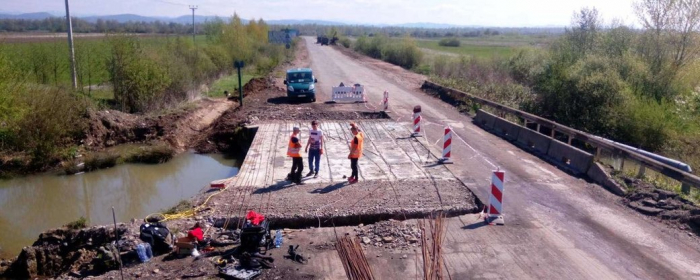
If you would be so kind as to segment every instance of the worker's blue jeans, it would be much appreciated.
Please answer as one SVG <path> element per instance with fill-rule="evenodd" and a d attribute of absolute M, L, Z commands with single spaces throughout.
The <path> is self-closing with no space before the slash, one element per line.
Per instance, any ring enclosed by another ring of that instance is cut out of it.
<path fill-rule="evenodd" d="M 308 153 L 309 170 L 318 173 L 320 165 L 320 160 L 321 156 L 320 149 L 310 149 Z"/>

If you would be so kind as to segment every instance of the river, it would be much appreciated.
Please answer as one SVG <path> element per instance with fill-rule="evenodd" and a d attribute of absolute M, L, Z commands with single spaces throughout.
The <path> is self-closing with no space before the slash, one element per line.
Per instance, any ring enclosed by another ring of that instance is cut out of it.
<path fill-rule="evenodd" d="M 191 197 L 208 185 L 210 181 L 234 176 L 238 171 L 236 160 L 226 159 L 221 155 L 202 155 L 191 153 L 182 153 L 166 163 L 157 165 L 135 164 L 124 164 L 112 168 L 70 176 L 61 176 L 45 174 L 0 181 L 0 256 L 5 258 L 15 256 L 21 251 L 22 247 L 31 245 L 38 237 L 41 232 L 58 227 L 83 217 L 87 218 L 91 225 L 101 225 L 112 224 L 111 206 L 115 208 L 117 222 L 127 222 L 133 218 L 142 219 L 147 215 L 173 206 L 180 201 Z"/>

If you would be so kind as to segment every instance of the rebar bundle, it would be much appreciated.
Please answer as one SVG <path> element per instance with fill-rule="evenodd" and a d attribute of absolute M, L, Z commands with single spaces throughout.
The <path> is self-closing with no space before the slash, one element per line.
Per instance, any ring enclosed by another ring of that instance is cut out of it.
<path fill-rule="evenodd" d="M 444 279 L 442 268 L 444 264 L 442 254 L 442 245 L 445 234 L 444 214 L 441 211 L 435 218 L 427 221 L 419 221 L 419 227 L 421 232 L 423 267 L 424 277 L 425 280 L 440 280 Z"/>
<path fill-rule="evenodd" d="M 371 280 L 375 279 L 372 273 L 371 267 L 370 267 L 363 250 L 357 238 L 353 238 L 348 235 L 346 235 L 340 238 L 336 238 L 336 248 L 346 273 L 349 280 Z"/>

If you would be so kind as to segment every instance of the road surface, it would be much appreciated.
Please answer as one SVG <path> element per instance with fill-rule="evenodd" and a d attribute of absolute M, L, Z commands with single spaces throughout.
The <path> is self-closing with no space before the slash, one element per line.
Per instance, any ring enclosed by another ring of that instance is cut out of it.
<path fill-rule="evenodd" d="M 440 139 L 444 124 L 451 126 L 456 134 L 451 152 L 456 163 L 447 167 L 483 201 L 487 201 L 491 171 L 498 168 L 506 172 L 504 200 L 504 207 L 506 226 L 481 226 L 474 214 L 451 219 L 445 243 L 445 259 L 453 279 L 495 279 L 499 278 L 516 279 L 700 279 L 700 251 L 696 237 L 644 217 L 623 205 L 619 198 L 607 192 L 601 187 L 571 176 L 505 141 L 478 128 L 469 117 L 461 114 L 453 107 L 419 91 L 420 76 L 376 60 L 349 56 L 331 47 L 314 44 L 314 38 L 305 37 L 313 70 L 319 81 L 318 102 L 328 101 L 331 85 L 360 83 L 368 88 L 369 104 L 351 105 L 361 109 L 377 107 L 385 89 L 390 93 L 390 116 L 408 127 L 411 110 L 416 105 L 421 105 L 426 124 L 423 128 L 430 144 Z M 411 264 L 393 272 L 413 275 Z M 437 155 L 439 141 L 433 148 Z"/>

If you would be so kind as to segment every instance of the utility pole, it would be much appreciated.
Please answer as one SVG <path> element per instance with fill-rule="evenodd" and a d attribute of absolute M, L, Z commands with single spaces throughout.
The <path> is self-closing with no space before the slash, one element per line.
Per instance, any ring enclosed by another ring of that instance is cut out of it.
<path fill-rule="evenodd" d="M 69 0 L 65 0 L 66 14 L 68 38 L 69 50 L 70 54 L 71 68 L 72 88 L 75 89 L 77 88 L 77 82 L 76 73 L 75 58 L 73 42 L 72 26 L 70 13 L 69 6 Z"/>
<path fill-rule="evenodd" d="M 193 34 L 192 32 L 193 40 L 193 45 L 195 42 L 195 36 L 196 32 L 195 27 L 195 11 L 198 7 L 195 5 L 190 5 L 189 8 L 190 9 L 192 10 L 192 18 Z"/>

